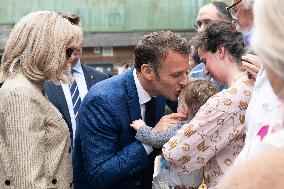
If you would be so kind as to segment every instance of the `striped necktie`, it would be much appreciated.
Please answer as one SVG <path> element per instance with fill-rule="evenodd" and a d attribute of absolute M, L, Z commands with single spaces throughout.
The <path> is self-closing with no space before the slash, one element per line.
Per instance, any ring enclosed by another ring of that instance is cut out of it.
<path fill-rule="evenodd" d="M 79 107 L 81 103 L 81 99 L 79 94 L 79 90 L 75 79 L 74 79 L 73 83 L 69 85 L 72 99 L 73 107 L 75 119 L 77 118 L 78 112 Z M 77 71 L 72 69 L 71 72 L 72 76 L 74 72 L 75 72 Z"/>

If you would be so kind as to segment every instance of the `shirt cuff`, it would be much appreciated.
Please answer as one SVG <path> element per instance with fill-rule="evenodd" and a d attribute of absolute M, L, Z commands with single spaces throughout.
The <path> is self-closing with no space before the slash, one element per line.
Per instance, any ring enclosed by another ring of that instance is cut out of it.
<path fill-rule="evenodd" d="M 154 149 L 150 146 L 146 144 L 142 143 L 143 146 L 145 150 L 147 155 L 149 155 L 153 150 Z"/>

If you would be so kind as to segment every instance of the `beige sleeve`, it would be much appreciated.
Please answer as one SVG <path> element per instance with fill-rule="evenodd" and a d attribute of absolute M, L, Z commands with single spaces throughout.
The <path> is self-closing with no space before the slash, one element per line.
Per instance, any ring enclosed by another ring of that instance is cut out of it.
<path fill-rule="evenodd" d="M 6 171 L 7 175 L 11 176 L 14 181 L 15 188 L 36 188 L 37 185 L 42 185 L 44 178 L 42 178 L 45 168 L 44 165 L 45 158 L 44 157 L 45 150 L 44 143 L 45 143 L 44 139 L 45 135 L 44 124 L 45 117 L 41 111 L 41 104 L 34 99 L 30 97 L 31 95 L 27 93 L 14 93 L 4 98 L 6 98 L 3 102 L 5 107 L 3 112 L 4 126 L 2 129 L 1 133 L 5 135 L 5 143 L 4 147 L 7 151 L 6 157 L 9 164 L 8 169 Z M 42 175 L 40 178 L 39 175 Z"/>

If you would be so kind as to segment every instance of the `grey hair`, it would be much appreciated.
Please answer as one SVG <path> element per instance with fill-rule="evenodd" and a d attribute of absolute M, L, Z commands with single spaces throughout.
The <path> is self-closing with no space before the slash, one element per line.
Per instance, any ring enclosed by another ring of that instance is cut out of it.
<path fill-rule="evenodd" d="M 284 26 L 283 28 L 284 22 L 284 14 L 283 7 L 281 6 L 284 2 L 284 0 L 275 0 L 271 1 L 263 0 L 256 0 L 254 7 L 254 18 L 255 18 L 254 22 L 255 24 L 253 32 L 252 41 L 252 45 L 255 51 L 263 60 L 265 65 L 267 66 L 281 78 L 284 79 Z"/>

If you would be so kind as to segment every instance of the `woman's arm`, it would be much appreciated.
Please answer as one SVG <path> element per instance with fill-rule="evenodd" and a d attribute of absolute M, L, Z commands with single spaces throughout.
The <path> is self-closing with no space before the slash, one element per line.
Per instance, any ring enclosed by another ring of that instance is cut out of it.
<path fill-rule="evenodd" d="M 26 90 L 24 88 L 21 92 L 15 91 L 9 95 L 2 98 L 1 102 L 4 108 L 2 109 L 3 115 L 2 129 L 0 138 L 5 142 L 2 144 L 7 151 L 9 159 L 6 159 L 8 165 L 4 173 L 12 177 L 11 181 L 15 188 L 29 188 L 37 186 L 46 186 L 47 182 L 47 178 L 44 172 L 41 168 L 45 166 L 45 150 L 44 143 L 45 131 L 43 126 L 45 118 L 42 113 L 41 104 L 35 99 L 31 97 L 31 93 L 22 91 Z"/>

